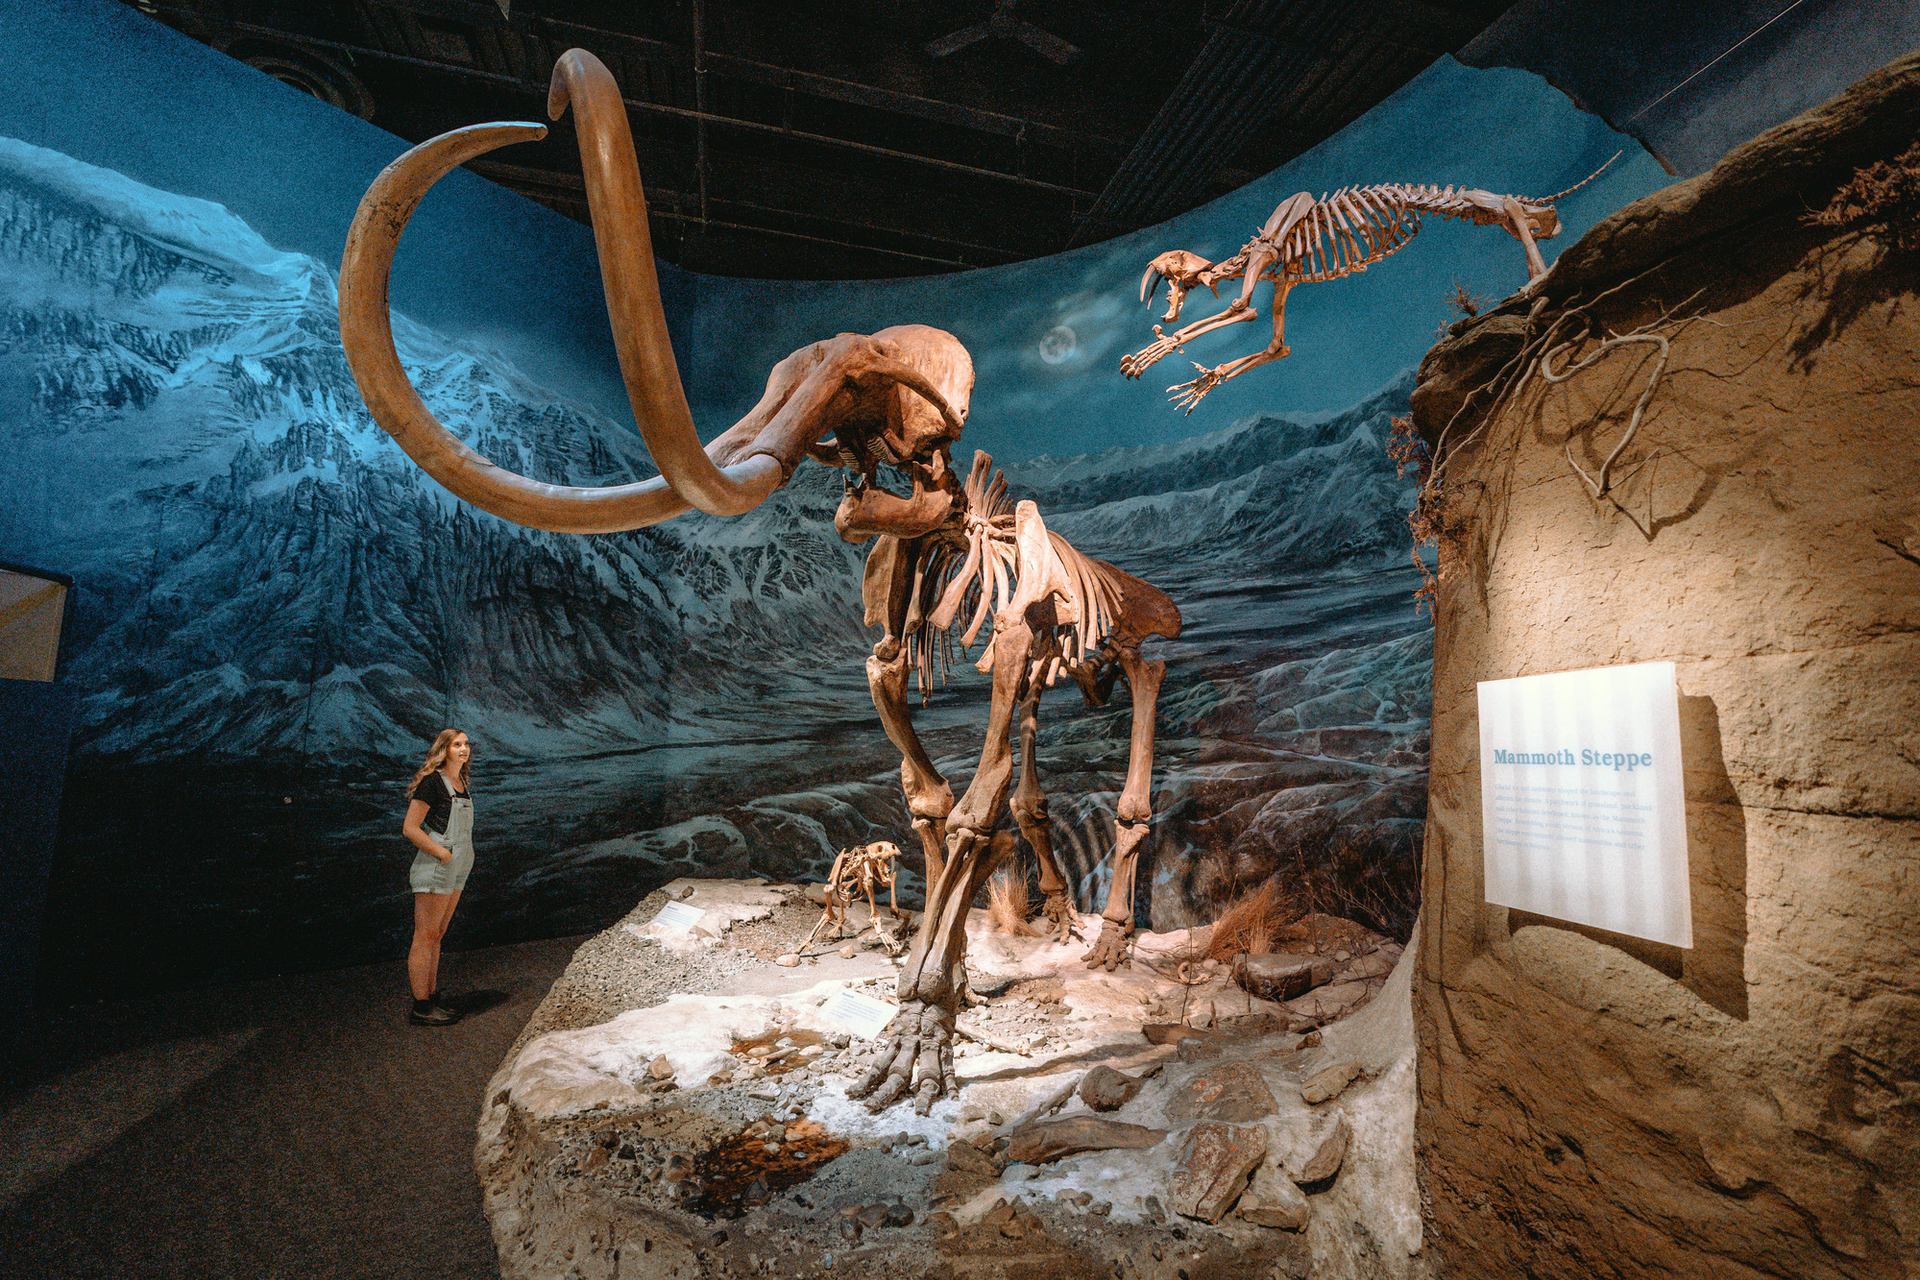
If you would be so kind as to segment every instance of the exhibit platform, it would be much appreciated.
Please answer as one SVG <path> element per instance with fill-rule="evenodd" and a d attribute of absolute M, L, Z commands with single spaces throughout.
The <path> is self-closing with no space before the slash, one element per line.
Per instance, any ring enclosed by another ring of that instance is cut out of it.
<path fill-rule="evenodd" d="M 954 1057 L 959 1089 L 921 1116 L 907 1100 L 875 1112 L 847 1096 L 886 1014 L 897 971 L 859 902 L 849 915 L 858 937 L 817 941 L 809 956 L 796 954 L 821 912 L 798 885 L 683 879 L 648 896 L 628 917 L 582 946 L 492 1080 L 481 1120 L 478 1161 L 504 1276 L 948 1276 L 1425 1275 L 1412 1150 L 1413 1054 L 1409 993 L 1412 962 L 1395 943 L 1335 917 L 1310 917 L 1284 934 L 1276 964 L 1298 959 L 1314 989 L 1285 1002 L 1256 998 L 1206 955 L 1211 927 L 1137 935 L 1131 967 L 1107 973 L 1082 964 L 1099 918 L 1079 916 L 1077 941 L 1002 933 L 987 910 L 970 913 L 966 959 L 975 1004 L 959 1013 Z"/>

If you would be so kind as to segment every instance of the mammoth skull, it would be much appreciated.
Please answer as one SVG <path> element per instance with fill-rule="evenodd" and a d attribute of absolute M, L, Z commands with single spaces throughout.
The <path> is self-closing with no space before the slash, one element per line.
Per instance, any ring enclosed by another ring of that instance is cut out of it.
<path fill-rule="evenodd" d="M 699 442 L 670 341 L 651 248 L 646 204 L 624 105 L 609 70 L 591 54 L 575 48 L 554 67 L 547 110 L 554 120 L 574 108 L 586 189 L 618 360 L 633 412 L 660 475 L 641 482 L 581 488 L 542 482 L 500 467 L 464 443 L 435 418 L 408 379 L 395 348 L 389 301 L 391 265 L 400 234 L 431 186 L 454 167 L 503 146 L 545 137 L 546 126 L 526 123 L 479 124 L 430 139 L 397 158 L 372 183 L 353 219 L 341 265 L 339 300 L 342 347 L 371 414 L 413 460 L 454 494 L 486 511 L 524 525 L 557 532 L 615 532 L 649 526 L 694 509 L 716 515 L 740 515 L 759 504 L 829 437 L 838 456 L 909 465 L 938 479 L 947 476 L 946 453 L 965 425 L 973 379 L 971 357 L 953 335 L 924 325 L 895 326 L 870 335 L 841 334 L 797 350 L 775 365 L 762 398 L 747 415 L 704 447 Z M 871 532 L 906 533 L 946 518 L 959 498 L 927 500 L 916 481 L 916 501 L 876 514 Z"/>

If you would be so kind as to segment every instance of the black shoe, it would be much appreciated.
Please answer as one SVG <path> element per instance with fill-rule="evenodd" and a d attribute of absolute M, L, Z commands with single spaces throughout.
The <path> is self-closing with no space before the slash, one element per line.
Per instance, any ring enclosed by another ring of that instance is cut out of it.
<path fill-rule="evenodd" d="M 425 1009 L 421 1008 L 421 1002 L 416 1002 L 408 1016 L 409 1023 L 418 1026 L 445 1026 L 455 1024 L 461 1016 L 455 1011 L 427 1002 Z"/>
<path fill-rule="evenodd" d="M 443 997 L 439 992 L 435 992 L 429 999 L 429 1003 L 436 1008 L 460 1016 L 461 1011 L 457 1004 Z"/>

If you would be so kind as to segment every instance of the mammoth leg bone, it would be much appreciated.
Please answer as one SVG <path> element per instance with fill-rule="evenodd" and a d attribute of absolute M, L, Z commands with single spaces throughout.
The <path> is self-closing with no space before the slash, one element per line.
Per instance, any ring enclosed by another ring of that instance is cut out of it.
<path fill-rule="evenodd" d="M 1038 706 L 1043 684 L 1030 679 L 1019 708 L 1020 772 L 1011 803 L 1012 814 L 1025 841 L 1034 854 L 1038 868 L 1040 888 L 1045 898 L 1044 911 L 1055 940 L 1064 943 L 1075 934 L 1073 904 L 1052 847 L 1047 797 L 1039 785 L 1037 757 Z"/>
<path fill-rule="evenodd" d="M 898 982 L 899 1012 L 866 1071 L 849 1089 L 849 1097 L 866 1098 L 868 1107 L 876 1111 L 910 1094 L 919 1113 L 926 1114 L 939 1096 L 956 1088 L 950 1048 L 964 981 L 965 922 L 974 896 L 995 865 L 1013 849 L 1014 834 L 992 829 L 1005 804 L 1012 771 L 1011 724 L 1015 705 L 1022 692 L 1032 635 L 1023 615 L 1009 607 L 996 618 L 993 642 L 993 686 L 988 728 L 979 765 L 972 781 L 948 819 L 947 857 L 939 878 L 931 884 L 924 917 Z"/>
<path fill-rule="evenodd" d="M 865 664 L 870 691 L 884 731 L 902 756 L 901 779 L 910 819 L 923 851 L 925 882 L 929 896 L 941 875 L 948 816 L 955 805 L 951 788 L 935 766 L 913 728 L 908 692 L 911 664 L 906 646 L 900 641 L 919 552 L 915 544 L 884 535 L 876 540 L 867 562 L 863 592 L 867 623 L 881 625 L 885 632 Z"/>
<path fill-rule="evenodd" d="M 1132 724 L 1127 778 L 1116 809 L 1116 839 L 1113 856 L 1113 875 L 1104 909 L 1101 932 L 1085 961 L 1088 967 L 1111 970 L 1127 966 L 1134 927 L 1133 907 L 1139 846 L 1149 832 L 1151 817 L 1151 781 L 1158 694 L 1165 671 L 1164 661 L 1142 659 L 1136 647 L 1122 648 L 1119 657 L 1132 694 Z"/>

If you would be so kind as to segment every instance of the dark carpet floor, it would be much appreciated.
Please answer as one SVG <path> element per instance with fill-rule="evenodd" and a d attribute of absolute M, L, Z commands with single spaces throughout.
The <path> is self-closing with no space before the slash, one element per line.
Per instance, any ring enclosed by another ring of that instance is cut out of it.
<path fill-rule="evenodd" d="M 488 1277 L 498 1272 L 471 1159 L 484 1084 L 580 941 L 577 937 L 445 955 L 441 987 L 468 1015 L 451 1028 L 414 1028 L 405 1024 L 404 976 L 399 962 L 67 1010 L 48 1016 L 0 1094 L 0 1277 L 378 1278 Z"/>

